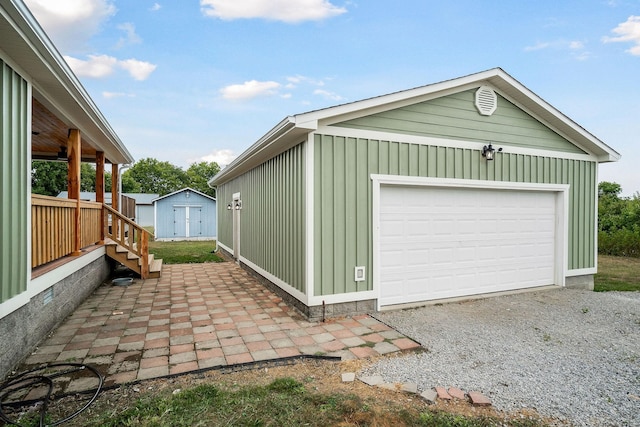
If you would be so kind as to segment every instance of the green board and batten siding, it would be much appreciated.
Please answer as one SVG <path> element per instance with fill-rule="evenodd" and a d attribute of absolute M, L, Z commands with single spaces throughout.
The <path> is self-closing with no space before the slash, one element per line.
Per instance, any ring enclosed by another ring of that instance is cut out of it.
<path fill-rule="evenodd" d="M 494 162 L 487 162 L 478 150 L 369 139 L 316 134 L 314 142 L 314 295 L 322 295 L 371 290 L 373 282 L 369 273 L 364 282 L 354 282 L 353 267 L 364 264 L 371 273 L 373 261 L 372 222 L 372 193 L 371 174 L 384 174 L 406 176 L 559 184 L 569 184 L 568 270 L 593 268 L 596 241 L 595 230 L 596 161 L 591 161 L 508 153 L 497 153 Z M 334 126 L 461 140 L 486 141 L 498 145 L 544 149 L 550 152 L 584 154 L 581 150 L 500 96 L 497 111 L 491 116 L 480 116 L 473 105 L 473 90 L 457 94 L 341 123 Z"/>
<path fill-rule="evenodd" d="M 305 156 L 304 144 L 300 144 L 217 188 L 218 214 L 218 240 L 229 248 L 233 248 L 233 210 L 227 210 L 227 204 L 232 202 L 234 193 L 240 193 L 242 202 L 240 252 L 243 257 L 301 292 L 305 293 L 305 201 Z"/>
<path fill-rule="evenodd" d="M 28 183 L 26 177 L 30 176 L 28 166 L 28 143 L 30 100 L 28 83 L 10 67 L 0 60 L 0 98 L 2 105 L 0 116 L 0 137 L 2 141 L 0 153 L 0 236 L 0 304 L 25 291 L 27 286 L 28 259 L 27 234 Z"/>
<path fill-rule="evenodd" d="M 536 120 L 503 97 L 498 95 L 498 109 L 490 116 L 483 116 L 479 114 L 474 105 L 475 90 L 469 90 L 440 98 L 343 122 L 338 126 L 359 129 L 363 129 L 405 134 L 471 141 L 483 141 L 498 145 L 505 144 L 516 147 L 531 148 L 542 148 L 557 151 L 575 153 L 585 153 L 579 148 Z"/>

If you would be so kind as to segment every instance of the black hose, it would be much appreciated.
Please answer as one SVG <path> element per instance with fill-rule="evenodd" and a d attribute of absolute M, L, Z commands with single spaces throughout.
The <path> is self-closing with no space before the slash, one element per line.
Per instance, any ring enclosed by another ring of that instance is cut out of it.
<path fill-rule="evenodd" d="M 39 416 L 39 425 L 44 426 L 49 405 L 53 398 L 54 380 L 59 377 L 76 372 L 85 370 L 89 371 L 98 378 L 98 385 L 89 401 L 78 410 L 65 418 L 47 425 L 54 427 L 70 420 L 88 408 L 96 399 L 102 388 L 104 379 L 102 375 L 92 366 L 76 363 L 54 363 L 43 367 L 36 368 L 21 374 L 0 386 L 0 419 L 9 424 L 19 426 L 20 424 L 10 418 L 5 414 L 4 407 L 13 407 L 18 408 L 40 403 Z M 5 399 L 17 391 L 22 390 L 27 390 L 26 396 L 29 390 L 34 386 L 40 384 L 44 384 L 48 386 L 45 394 L 42 398 L 4 403 Z M 70 369 L 63 370 L 46 374 L 46 371 L 52 368 L 62 368 L 64 367 L 70 367 Z"/>

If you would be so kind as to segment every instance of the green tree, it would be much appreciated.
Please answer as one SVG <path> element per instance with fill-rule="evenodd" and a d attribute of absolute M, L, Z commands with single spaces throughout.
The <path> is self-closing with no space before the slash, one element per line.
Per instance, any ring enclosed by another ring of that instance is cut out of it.
<path fill-rule="evenodd" d="M 620 185 L 616 183 L 603 181 L 598 186 L 598 231 L 611 232 L 625 227 L 628 222 L 625 217 L 624 213 L 627 208 L 628 200 L 618 197 L 622 190 Z"/>
<path fill-rule="evenodd" d="M 188 186 L 189 180 L 186 172 L 179 167 L 175 166 L 168 162 L 164 161 L 162 162 L 152 158 L 145 158 L 137 162 L 129 169 L 122 174 L 123 192 L 125 187 L 125 183 L 129 183 L 129 178 L 139 185 L 139 192 L 148 193 L 156 193 L 162 196 Z"/>
<path fill-rule="evenodd" d="M 50 196 L 56 196 L 62 191 L 66 191 L 68 186 L 67 182 L 68 168 L 67 163 L 63 162 L 43 161 L 34 160 L 32 163 L 31 180 L 32 188 L 32 193 Z"/>
<path fill-rule="evenodd" d="M 608 196 L 613 196 L 617 198 L 620 193 L 621 193 L 622 189 L 620 184 L 613 182 L 602 181 L 598 185 L 598 193 L 599 197 Z"/>
<path fill-rule="evenodd" d="M 611 255 L 640 257 L 640 194 L 636 193 L 632 198 L 618 196 L 622 190 L 620 184 L 609 182 L 601 182 L 598 187 L 598 249 L 600 253 Z"/>
<path fill-rule="evenodd" d="M 141 193 L 140 185 L 129 175 L 124 172 L 121 177 L 121 189 L 122 193 Z M 105 172 L 105 192 L 111 192 L 112 182 L 112 174 L 109 172 Z"/>
<path fill-rule="evenodd" d="M 208 181 L 220 171 L 219 165 L 215 162 L 206 162 L 202 162 L 194 163 L 190 165 L 186 172 L 189 179 L 189 186 L 194 189 L 212 197 L 216 196 L 215 189 L 208 186 Z"/>

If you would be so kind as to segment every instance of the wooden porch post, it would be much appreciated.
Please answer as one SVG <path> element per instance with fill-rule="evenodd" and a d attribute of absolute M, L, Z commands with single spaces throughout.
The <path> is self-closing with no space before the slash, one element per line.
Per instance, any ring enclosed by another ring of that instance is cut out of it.
<path fill-rule="evenodd" d="M 118 164 L 112 164 L 112 188 L 111 186 L 112 202 L 111 207 L 115 210 L 119 211 L 119 200 L 118 187 L 119 187 L 118 183 L 119 179 L 118 172 Z"/>
<path fill-rule="evenodd" d="M 112 164 L 112 179 L 111 196 L 112 202 L 111 206 L 114 210 L 119 211 L 119 196 L 118 189 L 119 185 L 118 164 Z M 120 235 L 118 227 L 119 223 L 112 214 L 111 228 L 112 226 L 111 232 L 113 236 L 118 236 Z"/>
<path fill-rule="evenodd" d="M 76 199 L 76 206 L 74 218 L 74 237 L 73 250 L 72 254 L 76 256 L 81 254 L 81 220 L 80 197 L 81 151 L 81 138 L 79 129 L 70 129 L 67 142 L 68 154 L 68 194 L 70 199 Z"/>
<path fill-rule="evenodd" d="M 104 152 L 97 151 L 96 154 L 96 202 L 104 204 L 105 198 L 104 189 L 105 191 L 104 175 L 105 157 Z M 101 212 L 100 219 L 100 239 L 98 244 L 104 244 L 105 237 L 104 226 L 104 216 Z"/>

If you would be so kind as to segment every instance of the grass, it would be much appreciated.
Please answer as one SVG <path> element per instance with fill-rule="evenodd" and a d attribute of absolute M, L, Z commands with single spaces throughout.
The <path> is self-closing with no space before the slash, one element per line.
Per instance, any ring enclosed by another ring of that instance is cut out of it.
<path fill-rule="evenodd" d="M 463 416 L 440 411 L 428 411 L 422 406 L 414 409 L 388 402 L 384 405 L 374 400 L 364 399 L 352 394 L 335 393 L 325 394 L 307 389 L 303 383 L 293 378 L 277 378 L 265 386 L 250 385 L 227 388 L 212 384 L 203 384 L 191 387 L 176 393 L 166 392 L 159 394 L 139 397 L 124 408 L 120 406 L 89 419 L 83 419 L 84 425 L 99 426 L 159 426 L 329 426 L 333 425 L 348 426 L 433 426 L 478 427 L 505 425 L 503 420 L 485 416 Z M 537 419 L 512 420 L 510 425 L 520 427 L 543 426 Z"/>
<path fill-rule="evenodd" d="M 163 263 L 168 264 L 202 263 L 207 262 L 220 262 L 224 260 L 216 254 L 212 253 L 216 246 L 215 241 L 165 241 L 161 242 L 152 240 L 149 244 L 149 251 L 154 254 L 156 258 L 163 259 Z"/>
<path fill-rule="evenodd" d="M 640 291 L 640 258 L 623 257 L 603 255 L 598 255 L 598 272 L 595 276 L 594 281 L 594 290 L 597 292 L 610 291 Z"/>

